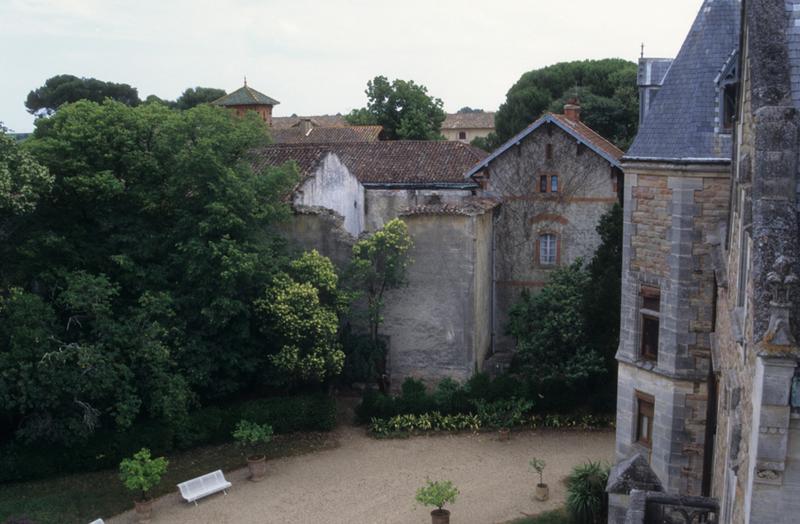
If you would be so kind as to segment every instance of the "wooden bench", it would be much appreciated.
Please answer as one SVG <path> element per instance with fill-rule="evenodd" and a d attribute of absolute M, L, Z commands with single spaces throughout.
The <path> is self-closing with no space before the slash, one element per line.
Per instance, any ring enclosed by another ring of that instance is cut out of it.
<path fill-rule="evenodd" d="M 227 489 L 233 485 L 224 478 L 223 472 L 220 469 L 211 473 L 190 480 L 177 485 L 183 498 L 188 502 L 192 502 L 197 506 L 197 500 L 212 494 L 222 491 L 227 495 Z"/>

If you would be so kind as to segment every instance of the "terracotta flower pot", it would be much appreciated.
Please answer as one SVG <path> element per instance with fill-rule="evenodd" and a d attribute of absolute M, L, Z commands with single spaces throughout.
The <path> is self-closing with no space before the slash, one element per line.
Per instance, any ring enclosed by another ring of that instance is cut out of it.
<path fill-rule="evenodd" d="M 135 510 L 137 522 L 142 523 L 148 523 L 151 521 L 153 501 L 152 499 L 143 501 L 135 500 L 134 502 L 135 506 Z"/>
<path fill-rule="evenodd" d="M 449 524 L 450 520 L 449 521 L 450 513 L 448 510 L 442 509 L 436 509 L 431 512 L 432 524 Z"/>
<path fill-rule="evenodd" d="M 542 501 L 546 501 L 549 497 L 549 486 L 546 484 L 536 484 L 534 496 L 536 500 Z"/>
<path fill-rule="evenodd" d="M 264 478 L 266 471 L 266 457 L 263 455 L 260 456 L 250 457 L 247 458 L 248 466 L 250 473 L 250 480 L 256 482 L 260 481 Z"/>
<path fill-rule="evenodd" d="M 510 429 L 508 428 L 500 428 L 499 431 L 499 440 L 501 441 L 505 441 L 509 440 L 510 433 Z"/>

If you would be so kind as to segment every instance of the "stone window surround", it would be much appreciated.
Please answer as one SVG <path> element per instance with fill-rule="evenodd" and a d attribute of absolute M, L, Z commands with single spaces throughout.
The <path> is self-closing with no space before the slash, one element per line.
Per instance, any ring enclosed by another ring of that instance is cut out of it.
<path fill-rule="evenodd" d="M 653 443 L 653 430 L 655 426 L 654 422 L 655 416 L 655 396 L 636 389 L 634 389 L 635 423 L 633 428 L 632 443 L 648 451 L 648 457 Z M 640 426 L 643 409 L 642 403 L 649 404 L 648 413 L 643 413 L 648 416 L 647 429 L 648 440 L 643 440 L 640 438 L 641 430 Z"/>
<path fill-rule="evenodd" d="M 640 275 L 636 279 L 636 317 L 634 339 L 636 342 L 634 349 L 636 363 L 652 366 L 657 366 L 659 360 L 644 357 L 641 352 L 641 345 L 643 334 L 643 316 L 648 316 L 653 317 L 659 320 L 659 347 L 656 353 L 660 355 L 661 333 L 663 326 L 661 319 L 661 310 L 663 310 L 663 305 L 664 295 L 662 282 L 660 277 L 655 277 Z M 644 298 L 641 292 L 642 288 L 654 288 L 659 290 L 659 296 L 660 304 L 659 311 L 652 311 L 643 307 Z"/>
<path fill-rule="evenodd" d="M 541 229 L 536 232 L 534 263 L 535 266 L 547 268 L 556 267 L 560 265 L 561 245 L 561 236 L 557 231 L 550 229 Z M 550 235 L 554 237 L 555 241 L 555 263 L 541 263 L 541 239 L 546 235 Z"/>

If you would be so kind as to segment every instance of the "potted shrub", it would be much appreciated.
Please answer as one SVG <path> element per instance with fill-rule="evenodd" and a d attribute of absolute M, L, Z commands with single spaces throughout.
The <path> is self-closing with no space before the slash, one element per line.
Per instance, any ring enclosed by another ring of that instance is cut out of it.
<path fill-rule="evenodd" d="M 539 482 L 535 488 L 534 496 L 536 500 L 543 501 L 547 500 L 549 497 L 549 486 L 543 482 L 543 472 L 546 466 L 546 462 L 543 460 L 535 457 L 530 460 L 530 465 L 536 472 L 539 476 Z"/>
<path fill-rule="evenodd" d="M 150 491 L 159 484 L 168 466 L 168 462 L 164 457 L 152 458 L 149 449 L 143 447 L 139 452 L 135 453 L 132 458 L 122 460 L 119 467 L 121 480 L 128 489 L 141 494 L 140 498 L 134 500 L 136 513 L 139 522 L 150 522 L 153 501 L 150 495 Z"/>
<path fill-rule="evenodd" d="M 255 482 L 262 480 L 266 472 L 266 458 L 264 450 L 264 446 L 272 440 L 273 430 L 269 424 L 260 425 L 254 422 L 242 420 L 237 425 L 233 433 L 233 436 L 245 454 L 250 472 L 250 480 Z"/>
<path fill-rule="evenodd" d="M 416 493 L 416 501 L 422 505 L 437 508 L 431 511 L 432 524 L 449 524 L 450 511 L 443 509 L 445 505 L 454 503 L 459 492 L 453 485 L 451 481 L 434 481 L 427 480 L 426 486 L 419 488 Z"/>

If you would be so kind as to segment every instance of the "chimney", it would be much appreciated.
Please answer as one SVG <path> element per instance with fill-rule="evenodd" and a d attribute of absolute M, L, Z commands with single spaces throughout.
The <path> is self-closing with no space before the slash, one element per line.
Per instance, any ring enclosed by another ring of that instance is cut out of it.
<path fill-rule="evenodd" d="M 313 128 L 313 124 L 310 118 L 302 118 L 300 122 L 301 131 L 304 136 L 308 136 L 312 129 Z"/>
<path fill-rule="evenodd" d="M 564 116 L 569 120 L 576 123 L 581 121 L 580 119 L 581 107 L 576 103 L 567 103 L 564 107 Z"/>

